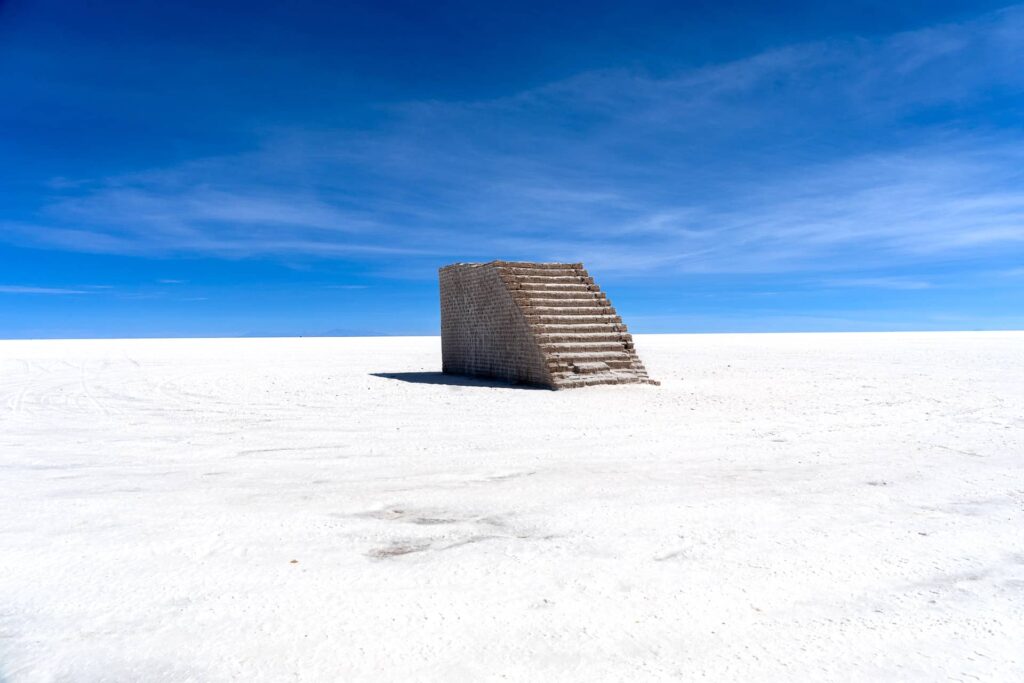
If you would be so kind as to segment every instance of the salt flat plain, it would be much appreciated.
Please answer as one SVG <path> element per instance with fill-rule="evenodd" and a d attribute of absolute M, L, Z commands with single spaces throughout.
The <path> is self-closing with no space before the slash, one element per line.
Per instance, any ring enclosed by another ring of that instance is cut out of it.
<path fill-rule="evenodd" d="M 638 336 L 639 355 L 663 385 L 603 387 L 559 392 L 513 388 L 439 376 L 439 338 L 0 341 L 0 681 L 558 680 L 1024 680 L 1024 332 Z"/>

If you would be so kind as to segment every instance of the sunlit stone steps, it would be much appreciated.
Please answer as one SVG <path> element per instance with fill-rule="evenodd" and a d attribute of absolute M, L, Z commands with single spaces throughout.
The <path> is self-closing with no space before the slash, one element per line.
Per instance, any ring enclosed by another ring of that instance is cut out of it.
<path fill-rule="evenodd" d="M 537 264 L 496 262 L 501 277 L 528 324 L 544 357 L 554 388 L 572 388 L 600 384 L 653 383 L 636 354 L 631 336 L 613 306 L 581 264 Z"/>
<path fill-rule="evenodd" d="M 487 263 L 453 264 L 440 269 L 441 290 L 443 371 L 546 385 L 555 390 L 604 384 L 653 383 L 636 353 L 631 335 L 614 307 L 581 263 L 537 263 L 495 261 Z"/>

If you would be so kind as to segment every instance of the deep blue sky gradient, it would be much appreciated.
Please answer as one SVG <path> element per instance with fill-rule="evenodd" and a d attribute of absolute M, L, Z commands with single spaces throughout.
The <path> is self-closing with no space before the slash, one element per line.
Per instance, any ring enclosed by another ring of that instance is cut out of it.
<path fill-rule="evenodd" d="M 387 2 L 73 2 L 0 0 L 0 338 L 337 334 L 434 334 L 437 329 L 436 267 L 449 262 L 500 259 L 584 261 L 636 332 L 1024 328 L 1024 5 L 983 2 L 601 2 L 575 3 Z"/>

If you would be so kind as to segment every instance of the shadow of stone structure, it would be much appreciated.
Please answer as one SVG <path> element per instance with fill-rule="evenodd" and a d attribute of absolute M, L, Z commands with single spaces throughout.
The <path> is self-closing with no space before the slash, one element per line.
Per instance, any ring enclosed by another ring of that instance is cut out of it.
<path fill-rule="evenodd" d="M 392 372 L 390 373 L 371 373 L 372 376 L 412 383 L 474 387 L 529 389 L 541 389 L 539 386 L 506 380 L 481 377 L 476 377 L 448 374 L 441 372 Z"/>

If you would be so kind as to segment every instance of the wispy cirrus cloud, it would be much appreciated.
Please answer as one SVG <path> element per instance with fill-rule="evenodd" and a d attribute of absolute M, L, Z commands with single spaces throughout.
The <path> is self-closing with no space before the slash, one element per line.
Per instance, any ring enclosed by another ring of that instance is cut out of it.
<path fill-rule="evenodd" d="M 0 294 L 15 294 L 38 295 L 74 295 L 89 294 L 90 292 L 86 290 L 63 288 L 40 287 L 16 285 L 0 285 Z"/>
<path fill-rule="evenodd" d="M 821 283 L 826 287 L 839 288 L 869 288 L 903 290 L 914 290 L 929 289 L 935 286 L 929 281 L 905 277 L 865 277 L 863 278 L 843 278 L 826 280 Z"/>
<path fill-rule="evenodd" d="M 631 70 L 600 70 L 494 100 L 467 102 L 414 102 L 388 108 L 386 120 L 370 130 L 282 127 L 251 152 L 84 182 L 63 178 L 35 215 L 3 223 L 3 238 L 17 242 L 104 253 L 349 258 L 369 261 L 510 258 L 584 260 L 600 269 L 639 272 L 659 267 L 675 272 L 785 272 L 897 268 L 971 255 L 1024 253 L 1024 147 L 1016 129 L 984 116 L 979 107 L 990 98 L 1024 92 L 1024 8 L 1018 6 L 968 22 L 939 26 L 873 40 L 855 39 L 792 46 L 740 60 L 660 77 Z"/>

